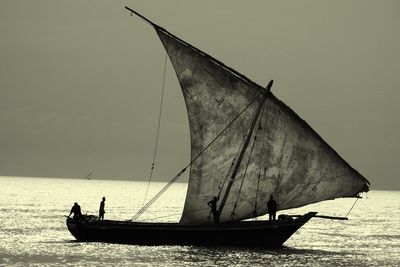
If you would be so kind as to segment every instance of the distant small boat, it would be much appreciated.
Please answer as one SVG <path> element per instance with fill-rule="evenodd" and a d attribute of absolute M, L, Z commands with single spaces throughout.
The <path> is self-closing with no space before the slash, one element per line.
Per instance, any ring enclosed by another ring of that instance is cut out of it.
<path fill-rule="evenodd" d="M 84 179 L 89 180 L 93 179 L 92 178 L 92 172 L 89 172 L 84 178 Z"/>
<path fill-rule="evenodd" d="M 185 101 L 189 119 L 191 142 L 191 162 L 181 171 L 136 214 L 135 220 L 174 182 L 190 167 L 190 173 L 184 209 L 179 223 L 155 223 L 128 221 L 98 220 L 93 216 L 85 216 L 76 220 L 67 218 L 68 229 L 78 241 L 91 241 L 153 245 L 215 245 L 279 247 L 296 231 L 313 217 L 318 217 L 315 212 L 294 216 L 280 215 L 277 221 L 245 221 L 268 213 L 266 204 L 272 194 L 277 202 L 279 210 L 301 207 L 311 203 L 343 197 L 358 197 L 359 193 L 369 191 L 369 182 L 343 159 L 302 119 L 291 109 L 271 93 L 272 81 L 264 88 L 209 55 L 172 34 L 126 6 L 125 8 L 146 21 L 154 28 L 166 50 L 178 78 Z M 218 195 L 218 212 L 220 224 L 214 224 L 207 202 Z"/>

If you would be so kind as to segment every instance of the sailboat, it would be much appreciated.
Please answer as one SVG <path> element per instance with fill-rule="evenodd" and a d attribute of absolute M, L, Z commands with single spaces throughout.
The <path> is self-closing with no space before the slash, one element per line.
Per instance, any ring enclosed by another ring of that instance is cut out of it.
<path fill-rule="evenodd" d="M 89 172 L 84 178 L 84 179 L 89 180 L 93 179 L 92 178 L 92 172 Z"/>
<path fill-rule="evenodd" d="M 135 218 L 139 216 L 174 182 L 188 169 L 190 169 L 187 193 L 181 218 L 178 223 L 98 220 L 93 216 L 84 216 L 74 219 L 68 218 L 66 223 L 70 232 L 78 241 L 119 243 L 153 245 L 206 245 L 280 247 L 288 238 L 313 217 L 318 217 L 317 212 L 309 212 L 303 215 L 289 216 L 280 215 L 278 220 L 249 220 L 268 213 L 267 203 L 272 194 L 278 205 L 278 210 L 285 210 L 336 198 L 351 197 L 358 198 L 360 193 L 369 191 L 369 181 L 353 168 L 302 119 L 290 108 L 271 92 L 272 81 L 265 87 L 261 86 L 204 52 L 179 38 L 130 8 L 124 7 L 152 26 L 160 39 L 175 70 L 185 101 L 190 128 L 191 148 L 191 162 L 181 171 L 139 211 Z M 219 223 L 215 225 L 207 203 L 216 196 Z"/>

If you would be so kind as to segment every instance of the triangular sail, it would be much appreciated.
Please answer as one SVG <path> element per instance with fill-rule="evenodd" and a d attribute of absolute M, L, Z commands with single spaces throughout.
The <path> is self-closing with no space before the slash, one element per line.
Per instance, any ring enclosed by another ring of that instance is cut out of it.
<path fill-rule="evenodd" d="M 266 205 L 271 193 L 277 201 L 279 210 L 297 207 L 325 200 L 341 197 L 355 197 L 359 192 L 368 191 L 369 182 L 346 162 L 304 121 L 287 106 L 270 93 L 264 98 L 266 93 L 263 88 L 199 50 L 176 37 L 160 27 L 153 25 L 169 56 L 178 78 L 185 100 L 189 120 L 191 140 L 191 154 L 193 159 L 233 120 L 232 124 L 191 166 L 187 195 L 180 223 L 213 223 L 207 202 L 215 196 L 225 196 L 234 165 L 240 164 L 220 215 L 220 221 L 236 221 L 262 215 L 267 212 Z M 256 117 L 258 126 L 249 134 L 249 127 Z M 247 147 L 243 150 L 244 141 L 251 133 L 251 140 Z M 239 151 L 245 151 L 241 162 L 236 162 Z M 256 113 L 262 104 L 261 114 Z M 234 120 L 246 107 L 248 107 L 238 118 Z"/>

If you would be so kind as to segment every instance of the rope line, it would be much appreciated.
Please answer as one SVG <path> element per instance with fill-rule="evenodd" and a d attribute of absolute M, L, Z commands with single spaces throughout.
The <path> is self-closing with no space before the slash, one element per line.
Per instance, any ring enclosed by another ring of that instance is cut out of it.
<path fill-rule="evenodd" d="M 263 129 L 261 145 L 262 150 L 261 151 L 261 155 L 259 165 L 259 169 L 257 181 L 257 187 L 255 200 L 254 209 L 254 215 L 257 216 L 257 205 L 259 190 L 260 181 L 261 177 L 261 168 L 265 153 L 264 154 L 265 148 L 265 138 L 266 134 L 268 113 L 268 109 L 266 109 L 268 99 L 266 99 L 261 115 L 261 118 L 259 124 L 259 128 Z M 264 167 L 264 178 L 266 174 L 266 167 Z M 262 123 L 262 118 L 264 118 L 264 126 Z M 265 111 L 265 115 L 264 117 L 264 113 Z"/>
<path fill-rule="evenodd" d="M 151 169 L 148 183 L 144 198 L 142 205 L 142 209 L 144 207 L 145 203 L 148 193 L 153 174 L 154 169 L 155 167 L 155 163 L 157 152 L 159 137 L 160 127 L 162 115 L 162 111 L 165 85 L 165 81 L 167 64 L 167 52 L 165 55 L 164 66 L 163 77 L 161 95 L 160 105 L 158 117 L 158 122 L 156 134 L 155 149 L 154 147 L 153 159 Z"/>
<path fill-rule="evenodd" d="M 352 206 L 348 212 L 345 217 L 347 218 L 347 217 L 350 213 L 354 207 L 357 202 L 359 198 L 358 196 Z"/>
<path fill-rule="evenodd" d="M 142 215 L 157 199 L 173 184 L 186 170 L 186 168 L 185 168 L 173 178 L 170 182 L 153 197 L 150 201 L 139 210 L 131 220 L 134 221 L 138 219 L 138 217 Z"/>

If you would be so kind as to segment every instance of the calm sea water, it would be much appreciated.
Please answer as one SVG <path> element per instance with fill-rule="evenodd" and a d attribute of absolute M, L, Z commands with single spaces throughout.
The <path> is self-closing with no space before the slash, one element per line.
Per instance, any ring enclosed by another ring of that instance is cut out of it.
<path fill-rule="evenodd" d="M 335 221 L 314 218 L 290 238 L 282 249 L 274 250 L 218 247 L 214 248 L 187 246 L 142 246 L 99 243 L 77 243 L 67 229 L 64 216 L 68 214 L 73 202 L 77 201 L 82 207 L 83 213 L 96 214 L 102 195 L 106 196 L 106 219 L 130 219 L 142 204 L 147 183 L 141 182 L 94 180 L 0 177 L 0 265 L 34 265 L 125 266 L 250 266 L 396 266 L 400 266 L 400 191 L 370 191 L 365 198 L 359 200 L 346 221 Z M 186 190 L 186 184 L 174 184 L 141 220 L 178 221 L 183 204 Z M 317 210 L 320 214 L 344 216 L 353 204 L 355 199 L 341 199 L 333 201 L 328 201 L 284 212 L 294 214 Z M 165 184 L 153 183 L 150 188 L 149 197 L 154 194 Z"/>

